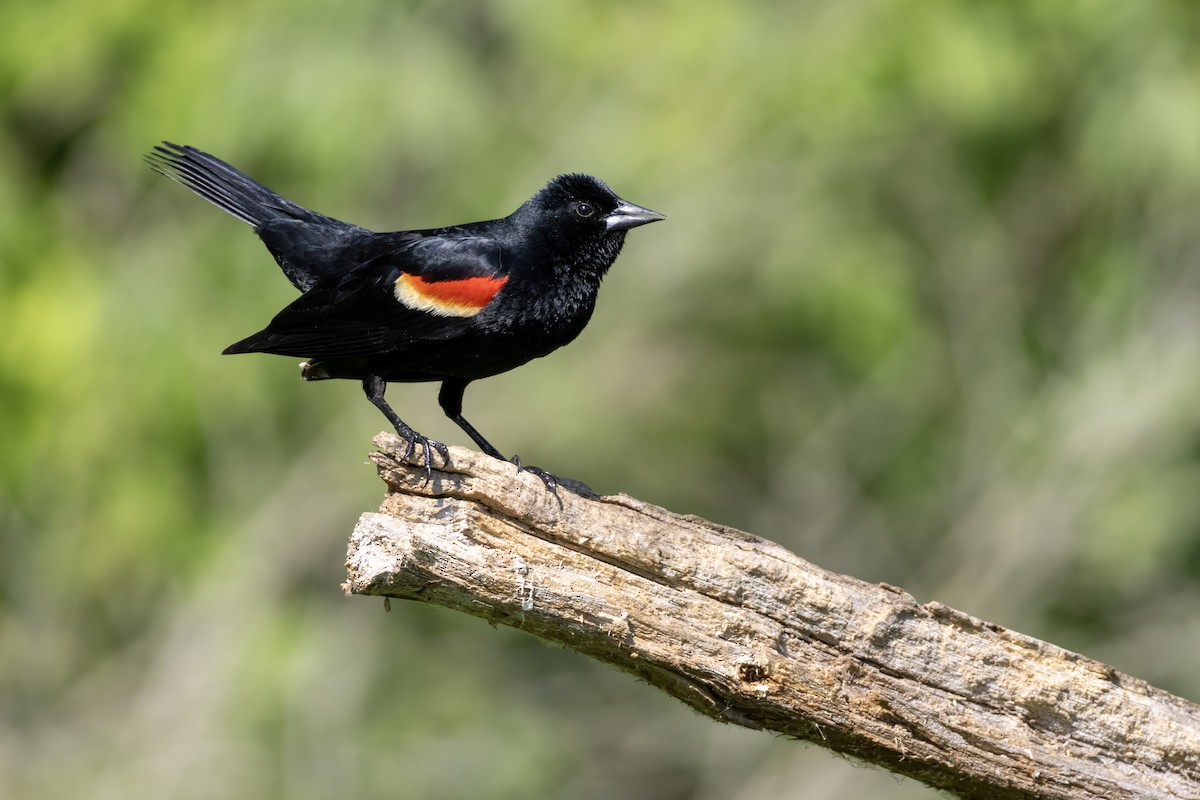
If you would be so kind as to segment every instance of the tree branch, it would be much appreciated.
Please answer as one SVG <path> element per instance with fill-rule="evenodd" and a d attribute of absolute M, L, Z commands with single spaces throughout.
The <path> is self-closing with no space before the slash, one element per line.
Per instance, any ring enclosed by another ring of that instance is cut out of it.
<path fill-rule="evenodd" d="M 432 602 L 529 632 L 632 673 L 714 719 L 785 734 L 845 753 L 968 798 L 1200 798 L 1200 708 L 1103 664 L 935 603 L 919 604 L 905 591 L 821 570 L 771 542 L 694 517 L 681 516 L 623 495 L 589 499 L 561 490 L 552 495 L 537 477 L 474 451 L 451 447 L 451 462 L 425 486 L 420 450 L 405 464 L 403 440 L 381 433 L 373 459 L 389 489 L 380 512 L 364 514 L 349 541 L 347 592 Z"/>

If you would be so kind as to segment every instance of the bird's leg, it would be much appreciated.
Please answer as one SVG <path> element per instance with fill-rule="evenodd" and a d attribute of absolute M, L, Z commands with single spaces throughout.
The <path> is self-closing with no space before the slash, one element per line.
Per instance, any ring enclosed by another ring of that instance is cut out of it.
<path fill-rule="evenodd" d="M 462 406 L 465 389 L 469 381 L 458 379 L 446 379 L 442 384 L 439 393 L 439 403 L 446 415 L 466 433 L 484 453 L 501 460 L 508 460 L 489 442 L 462 416 Z M 518 456 L 514 456 L 511 462 L 516 465 L 519 471 L 526 471 L 538 476 L 552 493 L 557 488 L 558 480 L 554 475 L 541 468 L 522 465 Z"/>
<path fill-rule="evenodd" d="M 470 381 L 451 379 L 447 379 L 441 383 L 438 399 L 439 403 L 445 414 L 463 430 L 475 443 L 481 450 L 490 456 L 502 460 L 508 460 L 479 433 L 462 415 L 462 406 L 465 389 Z"/>
<path fill-rule="evenodd" d="M 449 462 L 448 448 L 442 443 L 430 439 L 418 433 L 401 420 L 384 398 L 386 383 L 380 376 L 372 374 L 363 379 L 363 389 L 367 397 L 385 416 L 393 426 L 399 436 L 408 442 L 403 458 L 407 460 L 414 451 L 416 444 L 421 444 L 424 454 L 426 478 L 423 485 L 429 484 L 432 477 L 432 451 L 436 450 L 441 456 L 444 464 Z"/>

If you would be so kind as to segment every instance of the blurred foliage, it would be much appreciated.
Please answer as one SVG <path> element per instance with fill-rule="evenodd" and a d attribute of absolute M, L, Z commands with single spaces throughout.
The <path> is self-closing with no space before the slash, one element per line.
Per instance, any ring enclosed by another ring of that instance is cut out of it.
<path fill-rule="evenodd" d="M 927 788 L 765 735 L 718 727 L 597 664 L 440 610 L 402 604 L 391 613 L 340 594 L 341 549 L 358 513 L 377 504 L 382 488 L 362 459 L 383 420 L 351 383 L 301 384 L 289 359 L 217 356 L 293 295 L 250 231 L 146 170 L 138 158 L 161 137 L 206 148 L 303 204 L 377 229 L 429 226 L 505 214 L 558 171 L 589 170 L 670 220 L 632 235 L 587 333 L 569 349 L 468 391 L 467 415 L 500 446 L 555 471 L 772 537 L 824 566 L 893 584 L 1096 657 L 1189 698 L 1200 696 L 1200 273 L 1200 50 L 1200 17 L 1190 2 L 705 2 L 622 3 L 151 2 L 62 0 L 0 4 L 0 796 L 16 798 L 619 797 L 637 798 L 934 797 Z M 455 444 L 465 440 L 437 411 L 434 387 L 393 387 L 389 397 L 416 428 Z"/>

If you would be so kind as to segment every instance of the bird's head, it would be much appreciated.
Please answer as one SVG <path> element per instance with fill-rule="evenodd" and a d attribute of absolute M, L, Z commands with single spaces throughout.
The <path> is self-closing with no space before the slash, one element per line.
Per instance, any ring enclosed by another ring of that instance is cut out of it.
<path fill-rule="evenodd" d="M 586 251 L 591 250 L 588 244 L 613 243 L 611 257 L 614 258 L 626 231 L 637 226 L 664 219 L 663 215 L 623 200 L 601 180 L 586 174 L 572 173 L 556 177 L 526 203 L 518 214 L 540 230 L 553 245 L 562 248 L 581 248 Z"/>
<path fill-rule="evenodd" d="M 622 231 L 652 222 L 664 219 L 663 215 L 625 201 L 602 181 L 592 176 L 580 173 L 571 173 L 556 177 L 534 197 L 544 213 L 558 220 L 562 224 L 593 232 L 605 232 Z"/>

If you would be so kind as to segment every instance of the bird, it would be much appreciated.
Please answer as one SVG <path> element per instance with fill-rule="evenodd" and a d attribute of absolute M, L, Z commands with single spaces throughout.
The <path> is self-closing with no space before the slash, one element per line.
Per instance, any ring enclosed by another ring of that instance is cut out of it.
<path fill-rule="evenodd" d="M 361 381 L 362 390 L 406 442 L 405 461 L 421 446 L 426 485 L 432 478 L 434 450 L 447 464 L 449 449 L 407 425 L 384 398 L 388 382 L 441 382 L 437 400 L 444 413 L 487 455 L 508 461 L 463 415 L 463 397 L 469 383 L 514 369 L 572 342 L 592 317 L 601 281 L 620 253 L 628 230 L 666 218 L 660 213 L 624 200 L 597 177 L 577 172 L 556 176 L 507 217 L 429 229 L 377 232 L 317 213 L 285 198 L 215 156 L 194 147 L 163 141 L 145 156 L 148 166 L 252 227 L 300 296 L 277 313 L 265 328 L 226 347 L 223 354 L 268 353 L 302 358 L 301 375 L 304 380 L 349 379 Z M 514 456 L 511 463 L 540 477 L 550 491 L 556 491 L 559 478 Z"/>

